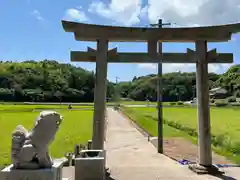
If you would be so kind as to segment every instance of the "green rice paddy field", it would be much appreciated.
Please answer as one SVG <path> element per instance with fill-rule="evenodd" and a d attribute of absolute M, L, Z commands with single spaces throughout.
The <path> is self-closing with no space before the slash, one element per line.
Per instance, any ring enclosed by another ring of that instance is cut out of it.
<path fill-rule="evenodd" d="M 22 124 L 26 129 L 30 130 L 33 126 L 34 122 L 36 118 L 39 114 L 41 110 L 46 109 L 54 109 L 62 115 L 63 115 L 64 119 L 63 123 L 62 123 L 53 143 L 51 144 L 50 148 L 50 152 L 52 156 L 56 158 L 63 157 L 65 153 L 70 151 L 73 152 L 75 144 L 80 144 L 85 143 L 91 138 L 92 132 L 93 107 L 85 106 L 73 106 L 73 109 L 79 108 L 76 110 L 68 110 L 66 104 L 65 107 L 61 107 L 58 105 L 0 105 L 0 129 L 1 127 L 0 135 L 1 139 L 0 148 L 0 168 L 5 166 L 11 163 L 10 155 L 11 147 L 11 134 L 14 130 L 17 125 Z"/>
<path fill-rule="evenodd" d="M 1 127 L 0 136 L 1 140 L 0 147 L 0 168 L 5 166 L 11 163 L 10 155 L 11 147 L 11 134 L 17 125 L 21 124 L 29 130 L 33 127 L 34 122 L 40 111 L 44 109 L 54 109 L 64 117 L 64 120 L 55 138 L 55 140 L 50 147 L 50 153 L 54 158 L 63 157 L 66 152 L 73 151 L 75 144 L 80 144 L 85 143 L 91 138 L 92 132 L 93 105 L 73 105 L 73 110 L 68 110 L 68 105 L 40 105 L 0 104 L 0 129 Z M 221 153 L 229 157 L 234 161 L 240 163 L 240 156 L 239 152 L 240 146 L 240 109 L 226 108 L 211 108 L 211 120 L 212 134 L 226 137 L 230 140 L 231 148 L 235 148 L 235 154 L 229 151 L 223 152 L 221 149 Z M 156 137 L 157 134 L 157 122 L 152 119 L 157 118 L 157 112 L 155 107 L 125 107 L 123 110 L 129 115 L 134 118 L 135 121 L 146 130 Z M 164 119 L 176 122 L 191 128 L 197 129 L 197 109 L 188 107 L 167 107 L 163 109 Z M 164 137 L 182 137 L 187 138 L 196 142 L 195 140 L 183 131 L 173 128 L 164 123 Z"/>

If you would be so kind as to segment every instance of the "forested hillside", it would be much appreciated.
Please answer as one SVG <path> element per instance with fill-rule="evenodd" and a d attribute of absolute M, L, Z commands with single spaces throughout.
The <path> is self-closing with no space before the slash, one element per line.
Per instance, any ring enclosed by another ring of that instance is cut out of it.
<path fill-rule="evenodd" d="M 60 64 L 55 61 L 51 61 L 45 60 L 40 62 L 26 61 L 21 63 L 3 62 L 0 63 L 0 101 L 37 101 L 60 102 L 58 101 L 67 102 L 89 102 L 93 101 L 94 97 L 94 84 L 95 78 L 94 73 L 85 70 L 81 68 L 78 68 L 68 64 Z M 108 98 L 113 94 L 114 88 L 113 83 L 108 83 Z"/>
<path fill-rule="evenodd" d="M 75 67 L 69 64 L 61 64 L 56 61 L 45 60 L 40 62 L 30 61 L 26 61 L 21 63 L 11 62 L 0 62 L 0 101 L 11 101 L 15 102 L 20 101 L 36 101 L 41 102 L 45 101 L 50 102 L 92 102 L 94 98 L 94 86 L 95 76 L 93 72 L 90 72 L 78 67 Z M 156 101 L 157 76 L 153 74 L 141 77 L 134 77 L 132 81 L 126 82 L 121 82 L 116 85 L 114 83 L 108 82 L 107 87 L 107 98 L 115 98 L 118 91 L 120 95 L 125 98 L 130 98 L 134 100 L 142 101 L 147 99 L 151 101 Z M 188 100 L 196 96 L 196 82 L 195 73 L 187 73 L 176 72 L 172 73 L 163 74 L 163 101 L 169 101 Z M 209 73 L 209 80 L 210 88 L 221 86 L 225 88 L 229 91 L 229 95 L 240 96 L 240 65 L 235 65 L 222 75 L 211 73 Z"/>
<path fill-rule="evenodd" d="M 196 73 L 188 73 L 174 72 L 172 73 L 168 73 L 163 75 L 163 101 L 170 101 L 189 100 L 196 96 Z M 123 82 L 119 83 L 118 87 L 122 97 L 126 97 L 130 98 L 134 100 L 140 100 L 142 101 L 147 99 L 151 101 L 156 101 L 156 97 L 157 93 L 156 94 L 157 84 L 157 76 L 153 74 L 148 76 L 138 77 L 134 77 L 131 82 Z M 220 75 L 213 73 L 209 73 L 209 88 L 219 87 L 224 87 L 229 92 L 228 96 L 235 96 L 240 97 L 240 65 L 235 65 L 230 68 L 226 73 Z"/>
<path fill-rule="evenodd" d="M 231 94 L 235 96 L 240 97 L 240 65 L 235 65 L 228 69 L 228 71 L 224 73 L 224 74 L 219 77 L 215 84 L 217 85 L 215 86 L 221 86 L 225 88 L 229 91 L 229 94 Z"/>

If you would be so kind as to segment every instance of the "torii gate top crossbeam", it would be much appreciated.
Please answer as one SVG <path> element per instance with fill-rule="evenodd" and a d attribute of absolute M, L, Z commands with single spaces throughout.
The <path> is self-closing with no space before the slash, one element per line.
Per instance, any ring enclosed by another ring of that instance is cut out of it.
<path fill-rule="evenodd" d="M 240 23 L 223 25 L 215 26 L 195 27 L 177 28 L 150 28 L 128 27 L 108 26 L 79 23 L 67 21 L 62 21 L 63 28 L 67 32 L 73 32 L 76 40 L 83 41 L 96 41 L 96 39 L 106 39 L 113 42 L 146 42 L 153 39 L 164 42 L 194 42 L 198 40 L 202 40 L 210 42 L 222 42 L 230 40 L 233 33 L 237 33 L 240 32 Z"/>

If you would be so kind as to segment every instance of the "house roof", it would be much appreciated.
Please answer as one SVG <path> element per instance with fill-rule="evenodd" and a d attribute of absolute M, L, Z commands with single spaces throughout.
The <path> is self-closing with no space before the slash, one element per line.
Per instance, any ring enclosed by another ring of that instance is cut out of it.
<path fill-rule="evenodd" d="M 225 89 L 221 87 L 217 87 L 210 90 L 211 91 L 216 91 L 221 89 Z"/>
<path fill-rule="evenodd" d="M 224 90 L 222 92 L 220 91 L 222 93 L 224 94 L 228 92 L 227 91 L 226 89 L 221 87 L 216 87 L 218 88 L 214 88 L 210 90 L 209 91 L 210 95 L 214 95 L 214 94 L 218 92 L 216 91 L 222 90 Z"/>

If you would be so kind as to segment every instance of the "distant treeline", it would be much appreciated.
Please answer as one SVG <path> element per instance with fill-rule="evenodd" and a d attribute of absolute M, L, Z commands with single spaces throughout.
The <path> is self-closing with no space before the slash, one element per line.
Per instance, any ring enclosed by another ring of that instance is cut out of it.
<path fill-rule="evenodd" d="M 162 80 L 163 92 L 163 101 L 171 102 L 172 101 L 182 101 L 189 100 L 196 97 L 196 73 L 189 73 L 173 72 L 171 73 L 163 74 Z M 142 101 L 146 100 L 155 101 L 157 100 L 157 76 L 154 74 L 140 77 L 133 77 L 132 81 L 126 82 L 122 82 L 117 86 L 118 90 L 121 94 L 122 97 L 127 97 L 138 101 Z M 222 74 L 209 73 L 208 78 L 209 76 L 209 89 L 217 87 L 221 87 L 225 88 L 228 92 L 227 96 L 231 96 L 240 97 L 240 65 L 234 65 L 226 72 Z"/>
<path fill-rule="evenodd" d="M 61 64 L 56 61 L 45 60 L 40 62 L 31 61 L 27 61 L 19 63 L 13 62 L 0 62 L 0 101 L 6 101 L 19 102 L 26 101 L 49 102 L 92 102 L 94 99 L 94 94 L 95 76 L 94 72 L 90 72 L 81 68 L 73 66 L 69 64 Z M 107 82 L 107 98 L 113 100 L 120 97 L 133 99 L 139 101 L 146 101 L 144 100 L 156 101 L 157 77 L 155 74 L 139 77 L 134 77 L 130 82 L 120 82 L 117 85 L 111 82 Z M 196 77 L 195 73 L 187 73 L 176 72 L 172 73 L 163 74 L 163 101 L 171 101 L 188 100 L 196 96 Z M 220 75 L 212 73 L 209 73 L 209 88 L 217 87 L 219 86 L 223 87 L 229 92 L 229 96 L 240 96 L 240 65 L 236 65 L 231 67 L 228 71 Z"/>

